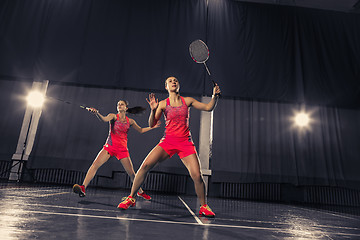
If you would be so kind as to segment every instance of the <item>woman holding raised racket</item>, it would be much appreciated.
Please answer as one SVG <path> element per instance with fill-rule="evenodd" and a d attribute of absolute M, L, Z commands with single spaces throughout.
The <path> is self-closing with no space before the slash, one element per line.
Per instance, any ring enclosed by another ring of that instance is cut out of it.
<path fill-rule="evenodd" d="M 188 170 L 195 186 L 195 190 L 201 204 L 199 214 L 208 217 L 215 217 L 214 213 L 206 203 L 205 190 L 205 186 L 202 175 L 200 171 L 200 165 L 199 160 L 191 135 L 189 127 L 189 107 L 193 107 L 199 110 L 206 111 L 211 111 L 215 108 L 220 92 L 219 86 L 215 84 L 211 101 L 206 104 L 198 101 L 191 97 L 184 97 L 180 96 L 179 91 L 180 86 L 177 78 L 173 77 L 168 77 L 165 82 L 165 89 L 168 91 L 169 97 L 159 102 L 156 98 L 154 94 L 150 94 L 148 102 L 150 106 L 151 110 L 149 118 L 149 126 L 156 126 L 163 112 L 166 123 L 164 136 L 156 146 L 152 150 L 145 159 L 136 174 L 132 187 L 130 195 L 118 205 L 118 208 L 125 209 L 135 205 L 135 195 L 145 180 L 148 173 L 156 164 L 169 158 L 176 153 L 180 158 Z"/>
<path fill-rule="evenodd" d="M 135 174 L 127 146 L 127 136 L 130 126 L 140 133 L 144 133 L 160 126 L 160 124 L 155 124 L 150 127 L 142 128 L 137 124 L 135 120 L 127 117 L 126 112 L 136 114 L 146 110 L 140 107 L 128 108 L 128 104 L 127 101 L 121 100 L 117 103 L 118 114 L 110 113 L 106 116 L 101 115 L 97 109 L 93 108 L 87 108 L 87 110 L 91 112 L 104 122 L 109 122 L 109 134 L 106 143 L 100 151 L 88 170 L 82 185 L 76 184 L 73 187 L 73 191 L 81 197 L 85 197 L 85 189 L 94 177 L 97 171 L 111 156 L 115 156 L 122 164 L 129 177 L 133 181 Z M 147 200 L 151 199 L 150 195 L 145 194 L 143 190 L 140 187 L 137 195 Z"/>

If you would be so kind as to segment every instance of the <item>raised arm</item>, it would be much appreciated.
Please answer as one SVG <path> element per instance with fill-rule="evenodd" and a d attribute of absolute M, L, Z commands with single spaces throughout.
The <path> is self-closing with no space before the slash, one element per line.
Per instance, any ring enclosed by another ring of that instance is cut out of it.
<path fill-rule="evenodd" d="M 192 106 L 197 109 L 199 110 L 206 111 L 211 111 L 216 107 L 217 101 L 221 92 L 219 86 L 216 84 L 213 89 L 213 93 L 212 98 L 209 103 L 206 104 L 198 101 L 195 99 L 191 97 L 189 97 L 185 98 L 186 101 L 188 106 Z"/>
<path fill-rule="evenodd" d="M 104 122 L 108 122 L 112 120 L 115 120 L 116 118 L 116 114 L 112 113 L 110 113 L 106 116 L 104 116 L 101 114 L 100 114 L 98 110 L 94 108 L 88 108 L 87 110 L 95 115 L 96 115 L 96 117 L 100 120 Z"/>
<path fill-rule="evenodd" d="M 154 127 L 160 119 L 162 110 L 164 103 L 164 101 L 158 102 L 158 99 L 156 99 L 154 94 L 152 93 L 150 94 L 149 95 L 149 99 L 146 99 L 149 105 L 151 110 L 150 113 L 148 123 L 149 123 L 149 127 Z"/>
<path fill-rule="evenodd" d="M 155 127 L 149 127 L 143 128 L 138 125 L 134 119 L 129 118 L 130 125 L 137 131 L 142 134 L 143 133 L 147 132 L 151 130 L 159 127 L 161 123 L 159 120 L 156 125 L 153 126 Z"/>

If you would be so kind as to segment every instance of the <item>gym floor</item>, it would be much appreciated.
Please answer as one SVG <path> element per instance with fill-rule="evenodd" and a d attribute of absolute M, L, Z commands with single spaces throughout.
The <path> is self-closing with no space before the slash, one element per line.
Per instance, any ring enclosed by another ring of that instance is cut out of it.
<path fill-rule="evenodd" d="M 209 204 L 217 216 L 212 219 L 198 216 L 199 204 L 195 196 L 181 196 L 150 193 L 153 199 L 149 201 L 138 199 L 135 207 L 123 211 L 116 208 L 122 197 L 127 196 L 130 191 L 88 188 L 86 197 L 82 198 L 72 192 L 71 186 L 56 186 L 13 183 L 0 183 L 0 239 L 109 239 L 172 239 L 199 239 L 203 240 L 238 239 L 360 239 L 360 209 L 348 207 L 314 206 L 299 205 L 215 198 L 208 198 Z"/>

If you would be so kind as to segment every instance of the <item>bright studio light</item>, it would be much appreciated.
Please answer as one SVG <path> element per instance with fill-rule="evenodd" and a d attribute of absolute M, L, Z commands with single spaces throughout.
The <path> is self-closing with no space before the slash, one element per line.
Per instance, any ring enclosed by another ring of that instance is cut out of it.
<path fill-rule="evenodd" d="M 303 112 L 299 113 L 295 116 L 295 121 L 296 125 L 300 127 L 304 127 L 308 126 L 309 122 L 309 115 Z"/>
<path fill-rule="evenodd" d="M 44 102 L 44 95 L 41 93 L 37 91 L 31 91 L 27 97 L 27 101 L 30 106 L 38 108 L 42 106 Z"/>

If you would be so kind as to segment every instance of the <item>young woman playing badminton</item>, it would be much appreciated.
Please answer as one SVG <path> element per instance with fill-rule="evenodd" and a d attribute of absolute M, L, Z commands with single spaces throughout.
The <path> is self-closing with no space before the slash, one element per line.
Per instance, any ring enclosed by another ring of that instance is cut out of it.
<path fill-rule="evenodd" d="M 82 185 L 76 184 L 73 187 L 73 191 L 81 197 L 85 197 L 85 190 L 86 188 L 94 177 L 97 171 L 111 156 L 115 156 L 122 164 L 129 177 L 133 181 L 135 174 L 128 150 L 127 145 L 127 136 L 130 126 L 140 133 L 144 133 L 160 126 L 160 124 L 156 124 L 151 127 L 141 128 L 134 119 L 128 118 L 126 115 L 127 112 L 136 114 L 144 110 L 144 109 L 140 107 L 128 108 L 128 104 L 127 101 L 121 100 L 117 104 L 118 114 L 110 113 L 106 116 L 101 115 L 97 109 L 93 108 L 88 108 L 89 111 L 95 114 L 98 118 L 104 122 L 109 122 L 109 134 L 106 143 L 100 151 L 88 170 Z M 140 188 L 137 195 L 147 200 L 151 199 L 150 195 L 145 194 L 143 190 Z"/>
<path fill-rule="evenodd" d="M 189 127 L 189 107 L 204 111 L 211 111 L 215 108 L 220 90 L 219 86 L 215 84 L 211 101 L 206 104 L 198 101 L 191 97 L 184 97 L 180 96 L 179 91 L 180 86 L 177 78 L 173 77 L 168 77 L 165 82 L 165 89 L 168 91 L 169 97 L 159 103 L 154 94 L 150 94 L 148 102 L 150 106 L 151 110 L 149 118 L 149 126 L 156 126 L 163 112 L 166 123 L 164 136 L 148 155 L 143 162 L 136 174 L 132 187 L 130 195 L 118 205 L 118 208 L 125 209 L 135 205 L 135 194 L 141 186 L 150 170 L 158 163 L 169 158 L 176 153 L 180 158 L 188 170 L 195 186 L 195 190 L 201 204 L 199 214 L 209 217 L 215 217 L 214 213 L 206 203 L 205 190 L 205 185 L 200 170 L 200 165 L 198 156 L 193 142 L 191 138 Z"/>

